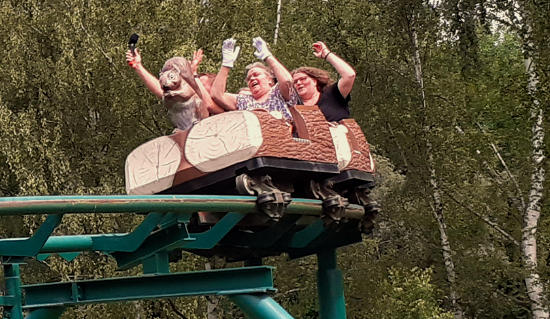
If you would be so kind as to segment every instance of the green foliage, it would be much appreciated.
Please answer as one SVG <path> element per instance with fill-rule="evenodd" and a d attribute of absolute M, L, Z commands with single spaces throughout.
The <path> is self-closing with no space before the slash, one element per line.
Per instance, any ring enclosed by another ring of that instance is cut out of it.
<path fill-rule="evenodd" d="M 431 269 L 422 270 L 414 267 L 410 270 L 402 270 L 395 268 L 391 268 L 388 273 L 388 279 L 383 282 L 385 294 L 380 301 L 382 310 L 378 318 L 410 318 L 418 319 L 422 318 L 443 319 L 447 319 L 454 318 L 452 313 L 446 312 L 439 307 L 439 302 L 437 299 L 436 287 L 430 283 L 431 277 Z"/>
<path fill-rule="evenodd" d="M 518 246 L 477 216 L 484 216 L 517 240 L 521 239 L 521 195 L 527 195 L 530 174 L 531 100 L 527 95 L 522 50 L 517 29 L 500 26 L 492 35 L 490 10 L 508 9 L 509 1 L 405 1 L 322 0 L 308 1 L 284 0 L 282 6 L 280 33 L 272 52 L 290 69 L 309 64 L 335 73 L 329 65 L 311 55 L 311 43 L 321 40 L 356 68 L 357 77 L 352 94 L 352 115 L 361 125 L 376 154 L 379 174 L 376 196 L 384 209 L 377 219 L 375 233 L 362 243 L 341 249 L 339 259 L 345 278 L 349 318 L 448 318 L 449 288 L 441 255 L 440 238 L 432 213 L 425 140 L 432 142 L 436 173 L 441 185 L 447 227 L 457 271 L 457 289 L 468 318 L 518 318 L 530 316 Z M 71 1 L 8 0 L 0 4 L 0 80 L 0 191 L 3 196 L 72 194 L 124 194 L 124 159 L 138 144 L 171 131 L 162 105 L 142 84 L 123 59 L 129 34 L 137 32 L 145 66 L 154 74 L 173 55 L 189 56 L 199 47 L 206 53 L 200 72 L 218 72 L 222 40 L 234 36 L 243 50 L 228 81 L 229 92 L 244 86 L 244 67 L 255 60 L 250 39 L 259 35 L 272 44 L 278 2 L 265 0 Z M 316 318 L 315 258 L 289 261 L 276 257 L 268 262 L 276 264 L 277 299 L 297 318 Z M 139 313 L 146 318 L 178 318 L 174 307 L 190 318 L 205 318 L 205 298 L 89 306 L 68 310 L 64 318 L 123 318 L 129 313 Z M 109 257 L 85 253 L 69 264 L 54 256 L 43 263 L 31 263 L 24 268 L 24 282 L 41 282 L 136 274 L 139 269 L 118 273 Z M 532 26 L 533 55 L 539 77 L 538 99 L 546 111 L 550 101 L 549 10 L 544 2 L 522 1 L 522 6 Z M 105 216 L 66 216 L 56 234 L 96 233 L 131 230 L 141 219 L 137 217 Z M 540 272 L 545 283 L 550 282 L 550 204 L 546 181 L 543 214 L 538 228 Z M 1 237 L 27 236 L 34 231 L 44 217 L 25 218 L 15 217 L 0 220 Z M 411 27 L 418 33 L 427 106 L 422 107 L 412 59 Z M 204 259 L 186 254 L 184 260 L 171 266 L 178 271 L 203 268 Z M 225 317 L 243 317 L 233 305 L 226 301 L 221 303 Z M 500 162 L 491 145 L 495 145 L 508 169 Z M 520 196 L 508 172 L 518 181 Z"/>

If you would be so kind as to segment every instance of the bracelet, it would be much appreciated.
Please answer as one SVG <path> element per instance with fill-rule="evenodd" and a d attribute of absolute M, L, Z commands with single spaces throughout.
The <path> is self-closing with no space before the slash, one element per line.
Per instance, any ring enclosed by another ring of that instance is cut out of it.
<path fill-rule="evenodd" d="M 328 56 L 328 55 L 332 53 L 330 50 L 325 56 L 324 59 L 326 60 Z"/>

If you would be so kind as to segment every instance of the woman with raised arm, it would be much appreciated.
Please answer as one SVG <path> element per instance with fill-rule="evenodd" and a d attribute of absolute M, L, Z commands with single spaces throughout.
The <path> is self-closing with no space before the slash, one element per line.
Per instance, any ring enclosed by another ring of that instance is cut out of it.
<path fill-rule="evenodd" d="M 311 67 L 301 67 L 292 71 L 293 83 L 304 105 L 318 105 L 325 116 L 326 120 L 330 122 L 335 121 L 350 117 L 349 105 L 350 95 L 355 79 L 356 74 L 353 68 L 341 58 L 327 48 L 326 44 L 320 41 L 313 44 L 313 52 L 316 57 L 327 61 L 334 67 L 340 76 L 340 79 L 335 83 L 331 78 L 327 71 Z"/>
<path fill-rule="evenodd" d="M 223 41 L 222 50 L 222 65 L 214 82 L 212 89 L 212 96 L 215 102 L 227 111 L 236 110 L 243 110 L 264 109 L 270 112 L 273 116 L 291 121 L 292 117 L 288 108 L 295 105 L 298 98 L 292 86 L 292 78 L 289 72 L 272 54 L 269 50 L 265 41 L 259 37 L 253 38 L 253 46 L 257 49 L 254 53 L 257 58 L 268 63 L 268 67 L 262 63 L 256 62 L 246 67 L 247 71 L 246 82 L 251 94 L 232 94 L 226 92 L 226 84 L 228 75 L 236 60 L 240 51 L 240 47 L 235 47 L 236 40 L 231 38 Z"/>

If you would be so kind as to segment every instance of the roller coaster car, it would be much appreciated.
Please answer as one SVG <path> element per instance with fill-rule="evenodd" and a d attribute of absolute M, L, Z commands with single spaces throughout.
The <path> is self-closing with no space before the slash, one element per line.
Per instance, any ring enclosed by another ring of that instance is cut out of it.
<path fill-rule="evenodd" d="M 276 118 L 264 110 L 228 112 L 205 118 L 186 131 L 177 130 L 171 135 L 157 138 L 138 147 L 127 157 L 125 170 L 127 193 L 136 195 L 159 194 L 204 194 L 227 195 L 243 194 L 257 196 L 257 205 L 270 219 L 279 220 L 293 197 L 321 199 L 323 203 L 324 220 L 339 222 L 349 202 L 365 206 L 366 215 L 373 215 L 377 210 L 375 203 L 367 197 L 374 184 L 375 165 L 367 142 L 358 124 L 352 119 L 345 119 L 337 123 L 328 123 L 317 106 L 297 106 L 291 109 L 294 121 L 293 127 L 283 120 Z"/>

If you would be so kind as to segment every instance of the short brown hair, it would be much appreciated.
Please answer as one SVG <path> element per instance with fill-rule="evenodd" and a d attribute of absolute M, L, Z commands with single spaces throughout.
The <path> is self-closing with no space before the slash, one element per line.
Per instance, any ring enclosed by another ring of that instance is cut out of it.
<path fill-rule="evenodd" d="M 322 92 L 325 88 L 327 86 L 335 82 L 334 81 L 328 72 L 324 70 L 312 67 L 301 67 L 292 71 L 291 74 L 292 76 L 298 73 L 303 73 L 317 81 L 317 88 L 319 92 Z"/>

